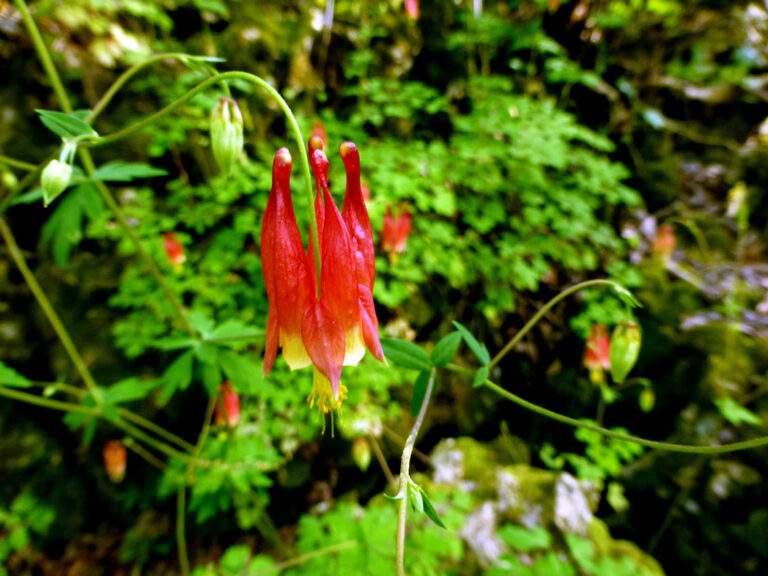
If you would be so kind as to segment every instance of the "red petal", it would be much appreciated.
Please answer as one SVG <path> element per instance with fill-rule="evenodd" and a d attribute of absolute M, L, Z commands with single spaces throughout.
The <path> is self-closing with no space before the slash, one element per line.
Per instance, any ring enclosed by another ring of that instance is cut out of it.
<path fill-rule="evenodd" d="M 359 152 L 354 144 L 350 142 L 344 142 L 340 148 L 340 153 L 345 166 L 347 178 L 345 195 L 342 212 L 342 216 L 350 235 L 356 242 L 356 249 L 360 254 L 357 268 L 358 282 L 368 287 L 372 292 L 375 279 L 375 256 L 371 224 L 361 189 Z"/>
<path fill-rule="evenodd" d="M 360 317 L 356 260 L 351 240 L 346 227 L 332 197 L 326 187 L 324 191 L 325 207 L 324 227 L 322 241 L 321 297 L 347 334 L 360 329 Z"/>
<path fill-rule="evenodd" d="M 277 315 L 270 305 L 268 316 L 266 339 L 264 355 L 263 374 L 266 376 L 272 370 L 276 357 L 279 339 L 279 326 L 277 320 Z"/>
<path fill-rule="evenodd" d="M 345 354 L 345 338 L 344 331 L 341 325 L 334 317 L 333 313 L 323 300 L 312 298 L 309 306 L 303 316 L 302 329 L 302 338 L 313 363 L 317 368 L 331 383 L 335 397 L 338 393 L 341 375 Z"/>
<path fill-rule="evenodd" d="M 378 321 L 371 292 L 366 286 L 360 285 L 358 287 L 363 333 L 366 346 L 373 356 L 382 362 L 386 362 L 380 342 L 378 328 Z"/>
<path fill-rule="evenodd" d="M 305 252 L 296 221 L 290 191 L 290 177 L 292 162 L 287 149 L 283 148 L 276 153 L 273 168 L 273 185 L 267 205 L 262 226 L 261 247 L 262 264 L 267 294 L 270 304 L 270 319 L 274 311 L 275 320 L 271 320 L 278 325 L 280 343 L 284 345 L 285 338 L 301 341 L 301 320 L 311 292 L 311 285 L 307 270 Z M 295 363 L 292 368 L 302 367 Z M 265 369 L 268 364 L 265 357 Z"/>

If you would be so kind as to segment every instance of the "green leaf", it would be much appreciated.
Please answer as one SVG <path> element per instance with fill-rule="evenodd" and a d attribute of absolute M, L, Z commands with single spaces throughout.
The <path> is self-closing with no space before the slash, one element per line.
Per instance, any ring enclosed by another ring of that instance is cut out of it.
<path fill-rule="evenodd" d="M 438 526 L 445 529 L 446 527 L 439 516 L 430 500 L 427 495 L 425 491 L 420 487 L 419 488 L 422 497 L 424 512 L 430 520 Z"/>
<path fill-rule="evenodd" d="M 188 314 L 188 321 L 195 330 L 205 337 L 208 337 L 214 328 L 214 321 L 207 315 L 199 311 L 195 311 Z"/>
<path fill-rule="evenodd" d="M 103 399 L 106 404 L 116 405 L 121 403 L 134 401 L 143 399 L 160 384 L 160 380 L 155 380 L 143 381 L 136 377 L 132 377 L 114 384 L 103 390 Z"/>
<path fill-rule="evenodd" d="M 264 335 L 264 330 L 249 326 L 238 320 L 235 319 L 226 321 L 215 328 L 207 337 L 210 340 L 219 340 L 243 338 L 253 336 L 255 337 Z"/>
<path fill-rule="evenodd" d="M 84 219 L 93 220 L 98 218 L 104 208 L 103 203 L 97 192 L 91 184 L 84 184 L 73 189 L 59 201 L 55 209 L 43 227 L 43 239 L 51 244 L 52 253 L 56 264 L 62 267 L 66 265 L 73 247 L 79 244 L 82 238 Z"/>
<path fill-rule="evenodd" d="M 222 371 L 218 362 L 212 363 L 200 362 L 198 365 L 198 372 L 202 383 L 209 396 L 215 395 L 224 379 L 222 375 Z"/>
<path fill-rule="evenodd" d="M 392 339 L 386 338 L 381 340 L 382 347 L 387 358 L 396 364 L 407 368 L 419 370 L 430 370 L 432 366 L 429 355 L 419 346 L 411 342 L 399 339 Z"/>
<path fill-rule="evenodd" d="M 188 336 L 177 335 L 163 338 L 156 339 L 152 342 L 152 346 L 155 348 L 166 351 L 170 351 L 194 347 L 200 342 L 196 339 Z"/>
<path fill-rule="evenodd" d="M 51 131 L 63 138 L 67 138 L 88 135 L 97 136 L 97 134 L 93 129 L 83 118 L 88 115 L 90 111 L 86 110 L 76 111 L 70 114 L 57 111 L 37 109 L 41 122 Z"/>
<path fill-rule="evenodd" d="M 160 402 L 164 403 L 179 389 L 184 390 L 190 385 L 193 376 L 194 354 L 193 350 L 188 350 L 179 356 L 165 371 L 162 376 L 163 390 L 160 396 Z"/>
<path fill-rule="evenodd" d="M 0 385 L 19 388 L 29 388 L 31 385 L 30 381 L 11 368 L 0 362 Z"/>
<path fill-rule="evenodd" d="M 253 394 L 258 389 L 258 385 L 262 380 L 261 371 L 260 367 L 251 360 L 234 352 L 227 350 L 220 350 L 219 359 L 221 367 L 227 377 L 241 393 Z"/>
<path fill-rule="evenodd" d="M 37 202 L 43 199 L 43 191 L 41 187 L 37 187 L 26 193 L 16 197 L 9 203 L 9 205 L 32 204 Z"/>
<path fill-rule="evenodd" d="M 163 169 L 153 167 L 145 163 L 133 163 L 116 160 L 107 163 L 97 168 L 90 177 L 91 180 L 121 182 L 129 182 L 136 178 L 147 178 L 168 175 L 167 171 Z"/>
<path fill-rule="evenodd" d="M 486 365 L 490 363 L 490 356 L 486 347 L 478 342 L 476 338 L 461 324 L 457 321 L 453 321 L 453 324 L 457 329 L 468 346 L 481 363 L 481 364 Z"/>
<path fill-rule="evenodd" d="M 398 501 L 403 499 L 407 496 L 401 492 L 400 492 L 394 496 L 386 495 L 388 494 L 383 494 L 384 499 L 385 499 L 389 501 Z"/>
<path fill-rule="evenodd" d="M 440 367 L 447 365 L 453 358 L 457 352 L 462 338 L 461 334 L 458 332 L 452 332 L 444 337 L 436 343 L 431 356 L 433 365 Z"/>
<path fill-rule="evenodd" d="M 722 416 L 729 422 L 736 426 L 744 423 L 760 427 L 763 423 L 762 419 L 756 414 L 748 409 L 740 405 L 730 397 L 714 399 L 714 402 Z"/>
<path fill-rule="evenodd" d="M 479 368 L 476 372 L 473 379 L 473 387 L 477 388 L 478 387 L 482 386 L 487 379 L 489 374 L 488 366 L 484 365 Z"/>
<path fill-rule="evenodd" d="M 416 417 L 424 400 L 430 377 L 430 371 L 421 371 L 419 374 L 415 382 L 411 405 L 411 416 Z"/>
<path fill-rule="evenodd" d="M 224 554 L 221 559 L 220 566 L 226 573 L 237 574 L 241 574 L 245 568 L 246 564 L 250 558 L 250 550 L 248 546 L 244 545 L 237 545 L 229 548 Z"/>
<path fill-rule="evenodd" d="M 508 545 L 513 549 L 525 552 L 530 552 L 536 550 L 549 548 L 551 543 L 551 537 L 549 533 L 545 528 L 538 526 L 530 529 L 512 524 L 504 524 L 498 531 L 499 537 Z"/>

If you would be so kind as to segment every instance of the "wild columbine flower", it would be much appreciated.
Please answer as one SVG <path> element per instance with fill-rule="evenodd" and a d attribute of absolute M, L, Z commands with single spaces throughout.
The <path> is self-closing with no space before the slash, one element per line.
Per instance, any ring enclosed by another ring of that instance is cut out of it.
<path fill-rule="evenodd" d="M 183 246 L 174 232 L 165 232 L 163 235 L 163 246 L 169 261 L 177 271 L 181 269 L 182 265 L 186 261 L 186 257 Z"/>
<path fill-rule="evenodd" d="M 121 441 L 115 440 L 106 441 L 103 451 L 103 458 L 107 475 L 112 482 L 119 483 L 124 479 L 126 473 L 127 461 L 127 451 L 125 446 Z"/>
<path fill-rule="evenodd" d="M 604 371 L 610 369 L 610 341 L 608 336 L 606 327 L 598 324 L 594 324 L 591 329 L 587 342 L 583 363 L 585 367 L 589 370 L 590 380 L 594 385 L 601 385 L 604 381 Z"/>
<path fill-rule="evenodd" d="M 224 381 L 221 385 L 219 391 L 221 399 L 221 403 L 217 402 L 214 408 L 214 423 L 217 425 L 223 425 L 225 420 L 229 428 L 234 428 L 238 425 L 240 418 L 240 401 L 239 396 L 229 381 Z"/>
<path fill-rule="evenodd" d="M 405 252 L 412 225 L 411 217 L 408 212 L 403 212 L 393 218 L 389 205 L 386 210 L 382 233 L 381 237 L 382 249 L 390 255 L 390 261 L 394 264 L 397 260 L 397 256 Z"/>
<path fill-rule="evenodd" d="M 319 189 L 314 205 L 321 260 L 319 286 L 311 231 L 308 251 L 304 249 L 296 221 L 290 190 L 291 156 L 285 147 L 277 152 L 273 164 L 273 183 L 263 220 L 261 242 L 262 265 L 269 306 L 264 365 L 265 376 L 273 367 L 279 345 L 284 359 L 293 371 L 313 364 L 313 390 L 308 401 L 323 414 L 339 409 L 345 397 L 346 389 L 340 382 L 343 365 L 357 365 L 367 347 L 376 358 L 385 361 L 378 336 L 378 323 L 372 297 L 375 274 L 374 254 L 371 227 L 361 194 L 359 154 L 354 144 L 347 142 L 340 149 L 347 176 L 347 187 L 342 213 L 337 209 L 327 185 L 328 162 L 319 138 L 310 139 L 310 162 Z"/>

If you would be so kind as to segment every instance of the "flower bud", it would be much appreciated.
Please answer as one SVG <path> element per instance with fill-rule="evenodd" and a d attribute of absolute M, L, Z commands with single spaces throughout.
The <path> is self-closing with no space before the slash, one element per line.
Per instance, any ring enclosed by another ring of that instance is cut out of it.
<path fill-rule="evenodd" d="M 676 246 L 676 238 L 672 226 L 664 225 L 659 227 L 653 240 L 651 248 L 654 256 L 665 267 L 669 262 Z"/>
<path fill-rule="evenodd" d="M 68 164 L 55 159 L 50 161 L 43 171 L 41 178 L 41 184 L 43 192 L 44 206 L 47 206 L 66 189 L 69 184 L 72 172 L 72 167 Z"/>
<path fill-rule="evenodd" d="M 240 154 L 243 148 L 243 119 L 236 101 L 232 98 L 222 97 L 212 111 L 210 122 L 211 140 L 214 157 L 220 169 L 224 175 L 228 175 Z"/>
<path fill-rule="evenodd" d="M 418 0 L 405 0 L 404 4 L 404 8 L 407 16 L 414 20 L 418 20 L 420 13 L 419 4 Z"/>
<path fill-rule="evenodd" d="M 355 463 L 362 472 L 366 472 L 371 462 L 371 447 L 367 439 L 363 437 L 357 437 L 352 444 L 352 456 Z"/>
<path fill-rule="evenodd" d="M 103 451 L 103 458 L 106 472 L 110 480 L 115 483 L 120 483 L 124 478 L 126 473 L 127 457 L 127 451 L 125 446 L 121 441 L 115 440 L 106 441 Z"/>
<path fill-rule="evenodd" d="M 608 370 L 611 366 L 610 353 L 610 341 L 608 337 L 606 327 L 595 323 L 592 327 L 588 338 L 583 361 L 584 366 L 589 370 L 590 380 L 594 385 L 601 385 L 604 381 L 604 370 Z"/>
<path fill-rule="evenodd" d="M 634 366 L 638 358 L 642 338 L 640 330 L 637 323 L 624 321 L 616 326 L 613 332 L 610 343 L 610 367 L 612 379 L 616 382 L 620 384 L 624 382 L 627 376 Z"/>
<path fill-rule="evenodd" d="M 641 392 L 639 396 L 639 405 L 642 411 L 647 413 L 653 410 L 655 403 L 655 394 L 653 388 L 649 387 L 645 387 Z"/>
<path fill-rule="evenodd" d="M 234 428 L 238 425 L 240 418 L 240 401 L 239 396 L 229 381 L 224 381 L 220 387 L 221 402 L 224 414 L 222 417 L 218 402 L 215 406 L 214 422 L 218 425 L 224 424 L 224 418 L 226 418 L 226 422 L 229 428 Z"/>
<path fill-rule="evenodd" d="M 174 232 L 166 232 L 162 234 L 163 240 L 163 246 L 169 261 L 175 268 L 180 269 L 182 265 L 186 260 L 186 256 L 184 252 L 184 248 Z"/>

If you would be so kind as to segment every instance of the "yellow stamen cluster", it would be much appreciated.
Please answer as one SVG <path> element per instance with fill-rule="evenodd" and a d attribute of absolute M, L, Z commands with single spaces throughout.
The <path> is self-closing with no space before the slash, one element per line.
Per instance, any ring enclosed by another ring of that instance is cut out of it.
<path fill-rule="evenodd" d="M 314 408 L 316 403 L 318 411 L 323 416 L 323 433 L 325 430 L 325 415 L 331 413 L 332 435 L 333 433 L 333 412 L 339 413 L 343 402 L 346 399 L 348 388 L 342 384 L 339 385 L 339 389 L 338 398 L 334 394 L 330 381 L 315 368 L 313 371 L 313 389 L 307 399 L 311 409 Z"/>

